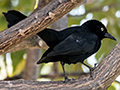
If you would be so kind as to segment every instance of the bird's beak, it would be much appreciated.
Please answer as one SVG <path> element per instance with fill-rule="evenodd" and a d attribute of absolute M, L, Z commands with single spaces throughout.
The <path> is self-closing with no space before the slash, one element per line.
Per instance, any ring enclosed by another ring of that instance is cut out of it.
<path fill-rule="evenodd" d="M 116 40 L 112 35 L 107 32 L 107 34 L 106 32 L 104 36 L 106 37 L 104 38 L 109 38 L 116 41 Z"/>

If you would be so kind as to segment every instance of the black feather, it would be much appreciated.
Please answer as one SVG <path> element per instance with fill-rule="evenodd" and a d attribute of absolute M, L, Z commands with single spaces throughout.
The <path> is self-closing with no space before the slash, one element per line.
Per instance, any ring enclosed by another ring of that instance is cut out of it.
<path fill-rule="evenodd" d="M 89 68 L 92 76 L 92 70 L 94 69 L 84 63 L 84 60 L 90 56 L 98 51 L 101 45 L 101 40 L 105 38 L 109 38 L 115 40 L 116 40 L 113 36 L 108 33 L 106 28 L 102 23 L 97 20 L 90 20 L 86 22 L 83 24 L 84 25 L 78 26 L 67 28 L 61 31 L 56 31 L 52 29 L 49 29 L 47 28 L 42 31 L 36 34 L 39 36 L 43 39 L 50 48 L 45 52 L 41 58 L 37 63 L 37 64 L 44 63 L 60 61 L 63 68 L 63 69 L 65 76 L 65 81 L 66 81 L 70 80 L 68 79 L 64 69 L 64 65 L 65 63 L 70 64 L 75 64 L 79 62 L 83 64 Z M 10 27 L 22 20 L 26 18 L 26 16 L 17 11 L 13 10 L 3 13 L 7 20 L 9 24 L 8 23 L 8 27 Z"/>

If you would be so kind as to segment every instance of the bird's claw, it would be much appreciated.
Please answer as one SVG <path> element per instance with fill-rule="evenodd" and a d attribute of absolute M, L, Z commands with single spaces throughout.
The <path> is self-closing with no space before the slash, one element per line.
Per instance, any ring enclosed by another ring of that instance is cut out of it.
<path fill-rule="evenodd" d="M 71 78 L 73 79 L 66 78 L 65 79 L 64 83 L 66 83 L 70 81 L 73 81 L 75 79 Z"/>
<path fill-rule="evenodd" d="M 90 68 L 90 78 L 94 79 L 93 78 L 93 72 L 94 68 Z"/>
<path fill-rule="evenodd" d="M 99 64 L 95 63 L 93 68 L 90 68 L 90 78 L 94 79 L 93 76 L 93 71 L 97 66 Z"/>
<path fill-rule="evenodd" d="M 95 63 L 93 68 L 95 69 L 97 67 L 98 63 Z"/>

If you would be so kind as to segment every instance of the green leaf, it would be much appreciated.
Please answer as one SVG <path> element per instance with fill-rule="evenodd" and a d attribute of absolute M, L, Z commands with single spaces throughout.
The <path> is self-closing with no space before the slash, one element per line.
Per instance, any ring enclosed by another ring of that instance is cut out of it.
<path fill-rule="evenodd" d="M 11 54 L 12 63 L 13 67 L 13 72 L 14 72 L 17 66 L 21 61 L 23 59 L 23 55 L 24 55 L 26 50 L 21 50 L 23 51 L 19 51 L 12 53 Z"/>
<path fill-rule="evenodd" d="M 68 26 L 70 27 L 72 25 L 80 25 L 80 22 L 85 16 L 84 17 L 80 16 L 72 16 L 68 17 Z"/>
<path fill-rule="evenodd" d="M 112 85 L 106 90 L 116 90 L 116 88 Z"/>
<path fill-rule="evenodd" d="M 14 70 L 13 77 L 15 75 L 19 75 L 24 69 L 25 65 L 25 61 L 27 60 L 23 59 L 18 63 L 18 65 L 16 67 L 15 72 Z"/>

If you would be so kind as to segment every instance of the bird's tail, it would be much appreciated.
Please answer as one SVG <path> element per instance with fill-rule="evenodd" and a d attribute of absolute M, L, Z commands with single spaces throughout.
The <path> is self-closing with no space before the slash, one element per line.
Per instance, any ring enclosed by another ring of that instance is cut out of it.
<path fill-rule="evenodd" d="M 39 36 L 46 42 L 48 46 L 54 46 L 54 43 L 57 42 L 58 39 L 56 38 L 59 37 L 58 34 L 59 36 L 58 32 L 52 29 L 49 29 L 47 28 L 42 31 L 36 34 Z M 4 17 L 5 15 L 6 20 L 8 23 L 8 28 L 16 24 L 22 20 L 28 17 L 24 15 L 18 11 L 14 10 L 9 10 L 7 13 L 3 12 Z"/>
<path fill-rule="evenodd" d="M 5 15 L 6 20 L 8 23 L 8 28 L 16 24 L 22 20 L 28 17 L 24 15 L 18 11 L 14 10 L 9 10 L 7 13 L 3 12 L 4 17 Z"/>

